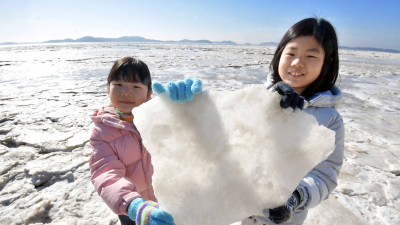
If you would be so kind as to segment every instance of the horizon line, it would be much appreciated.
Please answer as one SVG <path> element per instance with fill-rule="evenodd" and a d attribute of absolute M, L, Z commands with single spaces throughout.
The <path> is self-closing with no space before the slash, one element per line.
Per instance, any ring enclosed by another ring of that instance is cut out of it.
<path fill-rule="evenodd" d="M 163 43 L 167 42 L 171 43 L 176 42 L 188 43 L 197 44 L 213 44 L 236 45 L 278 45 L 279 43 L 271 41 L 267 42 L 263 42 L 258 44 L 251 44 L 249 43 L 239 44 L 230 40 L 220 41 L 211 41 L 207 39 L 192 40 L 188 39 L 183 39 L 178 41 L 170 40 L 165 41 L 161 40 L 149 39 L 139 36 L 123 36 L 115 38 L 85 36 L 80 38 L 74 39 L 69 38 L 53 40 L 50 40 L 42 42 L 23 42 L 19 43 L 15 42 L 6 42 L 0 43 L 1 46 L 7 45 L 30 44 L 44 44 L 67 43 L 99 43 L 103 42 L 107 43 L 118 43 L 116 42 L 125 43 Z M 359 47 L 337 46 L 342 49 L 347 49 L 369 51 L 374 51 L 396 53 L 400 53 L 400 50 L 382 48 L 370 47 Z M 107 40 L 100 41 L 77 41 L 84 38 L 101 39 L 109 39 L 134 38 L 140 38 L 145 41 L 117 41 L 115 42 Z"/>

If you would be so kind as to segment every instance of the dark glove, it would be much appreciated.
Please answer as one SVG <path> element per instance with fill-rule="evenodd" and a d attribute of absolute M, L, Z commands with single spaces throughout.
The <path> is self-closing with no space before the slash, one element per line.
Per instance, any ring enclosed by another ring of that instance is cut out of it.
<path fill-rule="evenodd" d="M 273 86 L 271 91 L 276 91 L 281 95 L 283 96 L 280 105 L 284 110 L 286 113 L 290 113 L 295 111 L 297 109 L 301 110 L 304 108 L 308 105 L 307 103 L 302 96 L 301 96 L 296 92 L 294 90 L 290 85 L 282 81 L 280 81 Z"/>
<path fill-rule="evenodd" d="M 264 215 L 268 217 L 269 217 L 270 220 L 276 224 L 281 224 L 286 222 L 292 218 L 294 210 L 299 205 L 301 198 L 300 200 L 300 196 L 299 191 L 295 190 L 287 202 L 282 206 L 272 209 L 267 209 L 263 211 Z"/>

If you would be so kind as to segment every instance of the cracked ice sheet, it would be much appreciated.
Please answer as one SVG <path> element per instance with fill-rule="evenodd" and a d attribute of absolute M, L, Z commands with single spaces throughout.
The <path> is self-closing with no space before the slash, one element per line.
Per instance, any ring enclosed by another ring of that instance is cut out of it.
<path fill-rule="evenodd" d="M 273 208 L 285 203 L 303 177 L 317 164 L 327 158 L 334 148 L 334 132 L 318 124 L 315 118 L 303 112 L 297 115 L 286 115 L 279 106 L 280 97 L 278 93 L 273 94 L 261 86 L 253 86 L 239 91 L 203 92 L 197 95 L 194 101 L 183 104 L 170 102 L 165 93 L 133 110 L 136 125 L 142 136 L 145 145 L 151 154 L 154 168 L 153 183 L 156 195 L 160 204 L 160 208 L 172 214 L 177 224 L 230 224 L 252 215 L 262 215 L 263 208 Z"/>

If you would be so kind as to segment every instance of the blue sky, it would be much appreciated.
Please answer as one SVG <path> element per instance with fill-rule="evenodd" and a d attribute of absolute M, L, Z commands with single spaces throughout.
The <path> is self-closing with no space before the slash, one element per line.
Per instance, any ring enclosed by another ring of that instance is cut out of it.
<path fill-rule="evenodd" d="M 151 39 L 166 40 L 173 40 L 190 39 L 194 40 L 205 39 L 213 41 L 231 40 L 240 44 L 248 43 L 255 44 L 272 41 L 277 42 L 292 25 L 301 19 L 317 15 L 331 21 L 338 33 L 340 45 L 354 47 L 366 47 L 387 48 L 400 50 L 400 0 L 347 0 L 326 1 L 322 0 L 249 0 L 245 1 L 233 0 L 212 1 L 208 0 L 173 0 L 163 1 L 159 0 L 137 1 L 118 0 L 108 1 L 99 0 L 95 1 L 29 0 L 0 0 L 0 42 L 40 42 L 49 40 L 70 38 L 75 39 L 85 36 L 104 37 L 139 36 Z"/>

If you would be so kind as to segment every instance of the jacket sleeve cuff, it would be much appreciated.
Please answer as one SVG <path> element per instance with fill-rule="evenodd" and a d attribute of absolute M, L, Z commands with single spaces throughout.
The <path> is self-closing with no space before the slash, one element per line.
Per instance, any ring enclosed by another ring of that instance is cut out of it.
<path fill-rule="evenodd" d="M 307 188 L 301 185 L 299 185 L 296 189 L 297 192 L 299 193 L 300 199 L 298 206 L 297 205 L 296 210 L 298 209 L 302 210 L 305 205 L 307 205 L 309 197 L 308 191 Z"/>
<path fill-rule="evenodd" d="M 306 209 L 312 208 L 316 206 L 323 200 L 328 196 L 329 192 L 327 186 L 324 181 L 317 176 L 313 174 L 309 174 L 299 183 L 307 189 L 308 199 L 306 203 L 303 207 L 304 211 Z"/>
<path fill-rule="evenodd" d="M 131 192 L 123 197 L 121 202 L 119 206 L 119 210 L 121 214 L 121 215 L 125 215 L 128 216 L 128 208 L 130 204 L 134 199 L 142 197 L 136 192 Z"/>

